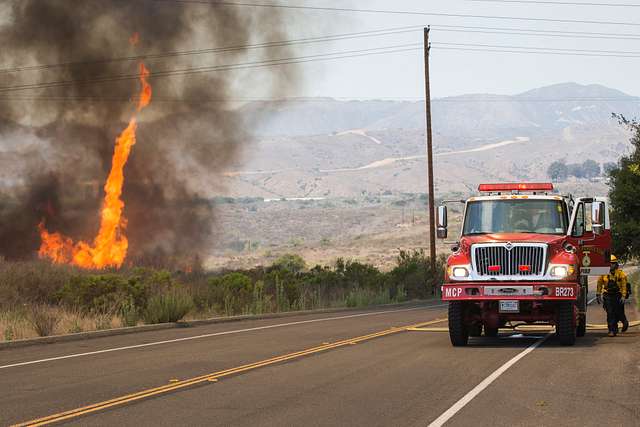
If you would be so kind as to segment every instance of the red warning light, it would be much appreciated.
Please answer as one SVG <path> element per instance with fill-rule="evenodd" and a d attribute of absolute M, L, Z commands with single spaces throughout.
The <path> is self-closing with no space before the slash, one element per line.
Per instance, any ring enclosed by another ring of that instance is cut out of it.
<path fill-rule="evenodd" d="M 554 188 L 552 183 L 506 183 L 504 184 L 480 184 L 478 188 L 479 192 L 492 192 L 515 191 L 552 191 Z"/>

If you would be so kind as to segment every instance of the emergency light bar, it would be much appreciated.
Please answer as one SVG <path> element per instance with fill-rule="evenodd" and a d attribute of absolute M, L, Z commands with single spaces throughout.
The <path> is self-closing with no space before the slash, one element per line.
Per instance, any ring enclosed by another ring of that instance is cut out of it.
<path fill-rule="evenodd" d="M 480 184 L 478 188 L 479 192 L 493 192 L 516 191 L 553 191 L 554 188 L 552 183 L 506 183 L 504 184 Z"/>

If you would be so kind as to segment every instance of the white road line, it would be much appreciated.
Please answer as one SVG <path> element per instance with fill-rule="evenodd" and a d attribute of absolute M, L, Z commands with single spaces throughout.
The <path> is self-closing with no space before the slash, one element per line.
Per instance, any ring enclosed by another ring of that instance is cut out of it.
<path fill-rule="evenodd" d="M 587 305 L 589 305 L 593 303 L 593 301 L 594 301 L 598 298 L 596 297 L 593 298 L 587 302 Z"/>
<path fill-rule="evenodd" d="M 94 355 L 134 349 L 187 341 L 219 336 L 235 334 L 246 332 L 278 328 L 297 325 L 329 321 L 394 313 L 412 311 L 423 309 L 428 309 L 441 307 L 447 304 L 437 304 L 439 305 L 426 306 L 404 309 L 388 310 L 324 318 L 300 321 L 242 329 L 200 335 L 147 343 L 100 350 L 59 356 L 42 359 L 16 363 L 0 366 L 0 369 L 5 369 L 48 362 Z"/>
<path fill-rule="evenodd" d="M 503 365 L 486 378 L 478 385 L 459 400 L 451 407 L 427 426 L 430 427 L 438 427 L 442 426 L 476 397 L 485 389 L 512 366 L 543 343 L 550 335 L 547 335 L 540 339 L 517 355 Z"/>

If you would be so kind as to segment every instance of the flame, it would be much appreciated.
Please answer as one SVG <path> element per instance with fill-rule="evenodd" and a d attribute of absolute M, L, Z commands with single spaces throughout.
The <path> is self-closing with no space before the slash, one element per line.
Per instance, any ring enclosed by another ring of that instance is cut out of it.
<path fill-rule="evenodd" d="M 135 47 L 139 42 L 140 40 L 140 36 L 138 32 L 134 32 L 129 38 L 129 43 L 130 45 Z"/>
<path fill-rule="evenodd" d="M 82 241 L 74 243 L 72 239 L 59 233 L 49 233 L 46 229 L 43 221 L 39 225 L 39 231 L 42 242 L 39 251 L 39 256 L 43 258 L 49 258 L 55 263 L 71 264 L 86 268 L 99 269 L 107 267 L 119 267 L 123 264 L 128 248 L 128 240 L 124 233 L 127 223 L 126 219 L 123 215 L 124 203 L 121 198 L 124 181 L 124 169 L 132 149 L 136 142 L 137 118 L 134 114 L 125 130 L 117 137 L 113 156 L 111 169 L 104 187 L 105 195 L 101 211 L 101 220 L 99 232 L 95 238 L 92 245 Z M 152 89 L 148 81 L 149 72 L 142 62 L 139 67 L 139 78 L 141 86 L 137 108 L 138 113 L 149 104 L 152 96 Z"/>

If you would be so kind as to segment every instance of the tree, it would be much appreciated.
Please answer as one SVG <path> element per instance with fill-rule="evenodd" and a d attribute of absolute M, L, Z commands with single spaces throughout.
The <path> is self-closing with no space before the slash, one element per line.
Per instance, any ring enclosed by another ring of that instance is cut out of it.
<path fill-rule="evenodd" d="M 568 169 L 567 165 L 564 160 L 560 161 L 556 161 L 551 164 L 548 169 L 547 174 L 553 181 L 557 182 L 564 181 L 568 176 Z"/>
<path fill-rule="evenodd" d="M 605 176 L 609 176 L 611 172 L 617 168 L 617 163 L 613 162 L 606 162 L 608 163 L 603 164 L 602 169 Z"/>
<path fill-rule="evenodd" d="M 600 164 L 593 160 L 589 159 L 582 163 L 582 173 L 585 178 L 590 179 L 601 176 L 602 170 Z"/>
<path fill-rule="evenodd" d="M 296 274 L 306 269 L 306 264 L 303 258 L 296 254 L 284 254 L 273 263 L 273 267 L 283 270 L 289 271 Z"/>
<path fill-rule="evenodd" d="M 640 257 L 640 123 L 636 120 L 628 120 L 623 115 L 614 115 L 621 124 L 629 128 L 633 133 L 630 141 L 633 147 L 632 154 L 622 156 L 621 160 L 609 174 L 609 179 L 610 190 L 609 195 L 612 205 L 612 216 L 614 244 L 614 250 L 617 255 L 623 258 Z"/>
<path fill-rule="evenodd" d="M 569 164 L 568 166 L 567 164 L 568 170 L 568 174 L 577 178 L 583 178 L 585 177 L 584 173 L 583 166 L 582 164 Z"/>

